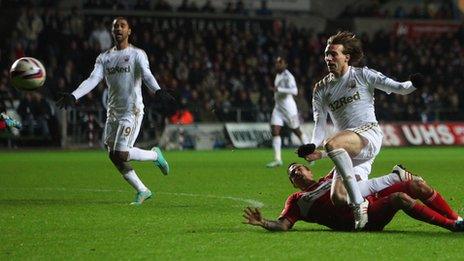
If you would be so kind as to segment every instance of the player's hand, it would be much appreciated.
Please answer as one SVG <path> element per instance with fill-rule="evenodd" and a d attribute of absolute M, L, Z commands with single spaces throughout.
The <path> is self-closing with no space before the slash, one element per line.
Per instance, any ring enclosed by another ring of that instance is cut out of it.
<path fill-rule="evenodd" d="M 308 155 L 313 154 L 316 149 L 316 148 L 315 144 L 311 143 L 307 143 L 309 144 L 306 144 L 299 146 L 296 152 L 299 158 L 304 158 Z"/>
<path fill-rule="evenodd" d="M 412 83 L 414 87 L 418 89 L 423 87 L 425 83 L 425 81 L 424 76 L 420 73 L 416 73 L 409 76 L 410 80 Z"/>
<path fill-rule="evenodd" d="M 56 105 L 61 109 L 68 109 L 66 108 L 71 107 L 75 106 L 76 100 L 76 99 L 73 95 L 69 93 L 61 92 L 60 94 L 59 92 L 59 97 L 57 101 L 56 100 Z"/>
<path fill-rule="evenodd" d="M 253 208 L 247 207 L 244 211 L 243 217 L 245 218 L 244 224 L 248 224 L 256 226 L 262 226 L 263 222 L 263 219 L 259 209 L 257 208 Z"/>
<path fill-rule="evenodd" d="M 306 161 L 313 163 L 314 163 L 314 161 L 322 159 L 323 155 L 323 152 L 319 150 L 315 150 L 314 152 L 310 154 L 303 157 Z"/>
<path fill-rule="evenodd" d="M 164 89 L 161 89 L 155 92 L 155 98 L 160 100 L 162 106 L 167 115 L 171 115 L 175 113 L 177 109 L 178 105 L 176 99 Z"/>

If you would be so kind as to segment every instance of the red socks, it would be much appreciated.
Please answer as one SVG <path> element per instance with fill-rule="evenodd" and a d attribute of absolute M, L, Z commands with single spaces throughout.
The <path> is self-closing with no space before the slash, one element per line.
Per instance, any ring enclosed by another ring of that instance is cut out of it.
<path fill-rule="evenodd" d="M 445 228 L 453 231 L 454 229 L 455 220 L 451 220 L 436 212 L 432 209 L 420 203 L 416 203 L 409 209 L 404 209 L 405 213 L 414 218 L 425 222 Z"/>
<path fill-rule="evenodd" d="M 443 197 L 436 191 L 434 191 L 434 192 L 430 198 L 424 201 L 425 205 L 446 217 L 450 219 L 455 220 L 458 218 L 458 214 L 451 209 L 451 208 Z"/>

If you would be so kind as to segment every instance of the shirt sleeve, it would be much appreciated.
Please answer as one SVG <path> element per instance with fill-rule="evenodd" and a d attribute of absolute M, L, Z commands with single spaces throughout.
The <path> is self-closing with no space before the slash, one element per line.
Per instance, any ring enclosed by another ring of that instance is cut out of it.
<path fill-rule="evenodd" d="M 277 92 L 281 93 L 290 94 L 294 95 L 295 97 L 298 93 L 298 90 L 295 79 L 292 75 L 286 75 L 286 77 L 282 79 L 283 84 L 281 85 L 283 86 L 277 86 Z"/>
<path fill-rule="evenodd" d="M 411 81 L 399 82 L 392 79 L 375 70 L 364 67 L 363 72 L 365 78 L 369 86 L 383 91 L 389 94 L 393 92 L 394 93 L 405 95 L 413 92 L 413 91 L 417 89 L 413 86 Z"/>
<path fill-rule="evenodd" d="M 284 209 L 282 211 L 278 219 L 280 220 L 285 219 L 287 219 L 291 224 L 290 228 L 299 220 L 301 219 L 300 211 L 298 206 L 296 202 L 296 193 L 295 193 L 288 197 L 288 198 L 285 203 Z"/>
<path fill-rule="evenodd" d="M 311 141 L 311 143 L 315 144 L 317 149 L 322 145 L 326 135 L 327 119 L 327 110 L 324 105 L 322 96 L 320 92 L 314 91 L 312 102 L 314 126 Z"/>
<path fill-rule="evenodd" d="M 72 92 L 72 94 L 76 99 L 77 100 L 85 95 L 94 89 L 103 78 L 104 76 L 103 69 L 103 65 L 101 55 L 99 55 L 96 60 L 93 71 L 92 72 L 88 78 L 79 85 L 77 89 Z"/>
<path fill-rule="evenodd" d="M 139 52 L 138 53 L 138 63 L 139 67 L 141 70 L 143 83 L 151 90 L 155 92 L 160 89 L 161 89 L 150 69 L 148 58 L 145 52 L 143 50 Z"/>

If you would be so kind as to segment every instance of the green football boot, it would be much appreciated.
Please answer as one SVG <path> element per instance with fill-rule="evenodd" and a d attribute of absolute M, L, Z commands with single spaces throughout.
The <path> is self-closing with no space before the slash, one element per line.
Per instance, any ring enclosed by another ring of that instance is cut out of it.
<path fill-rule="evenodd" d="M 161 151 L 158 147 L 153 147 L 151 150 L 157 153 L 158 157 L 157 156 L 157 160 L 154 161 L 154 164 L 161 170 L 164 175 L 168 175 L 170 170 L 168 162 L 165 159 Z"/>
<path fill-rule="evenodd" d="M 149 190 L 145 191 L 142 191 L 137 193 L 133 202 L 130 203 L 130 205 L 140 205 L 146 200 L 151 198 L 152 196 L 152 192 Z"/>

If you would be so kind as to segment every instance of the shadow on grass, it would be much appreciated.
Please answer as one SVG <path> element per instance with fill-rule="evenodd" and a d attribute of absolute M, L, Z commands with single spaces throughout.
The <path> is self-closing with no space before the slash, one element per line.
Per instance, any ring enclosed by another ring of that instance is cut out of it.
<path fill-rule="evenodd" d="M 318 229 L 310 229 L 301 228 L 293 230 L 286 232 L 295 233 L 318 233 L 322 232 L 326 233 L 347 234 L 371 235 L 387 235 L 392 236 L 396 235 L 403 236 L 407 235 L 407 236 L 430 237 L 453 238 L 460 237 L 464 237 L 464 233 L 454 232 L 448 231 L 444 229 L 441 231 L 425 231 L 403 230 L 395 230 L 373 231 L 336 231 L 322 228 Z"/>
<path fill-rule="evenodd" d="M 464 233 L 454 233 L 446 230 L 440 231 L 424 231 L 402 230 L 369 231 L 361 231 L 357 232 L 351 231 L 336 231 L 325 228 L 306 228 L 308 229 L 303 228 L 295 229 L 285 232 L 278 232 L 268 231 L 264 229 L 256 228 L 250 226 L 244 225 L 242 226 L 238 226 L 226 228 L 210 228 L 187 230 L 186 233 L 201 233 L 208 234 L 215 233 L 213 234 L 230 233 L 250 233 L 267 234 L 272 235 L 281 233 L 298 234 L 311 234 L 315 233 L 320 234 L 321 232 L 325 233 L 334 234 L 350 234 L 362 236 L 371 235 L 381 236 L 383 235 L 391 237 L 392 236 L 406 236 L 436 238 L 451 238 L 464 237 Z"/>

